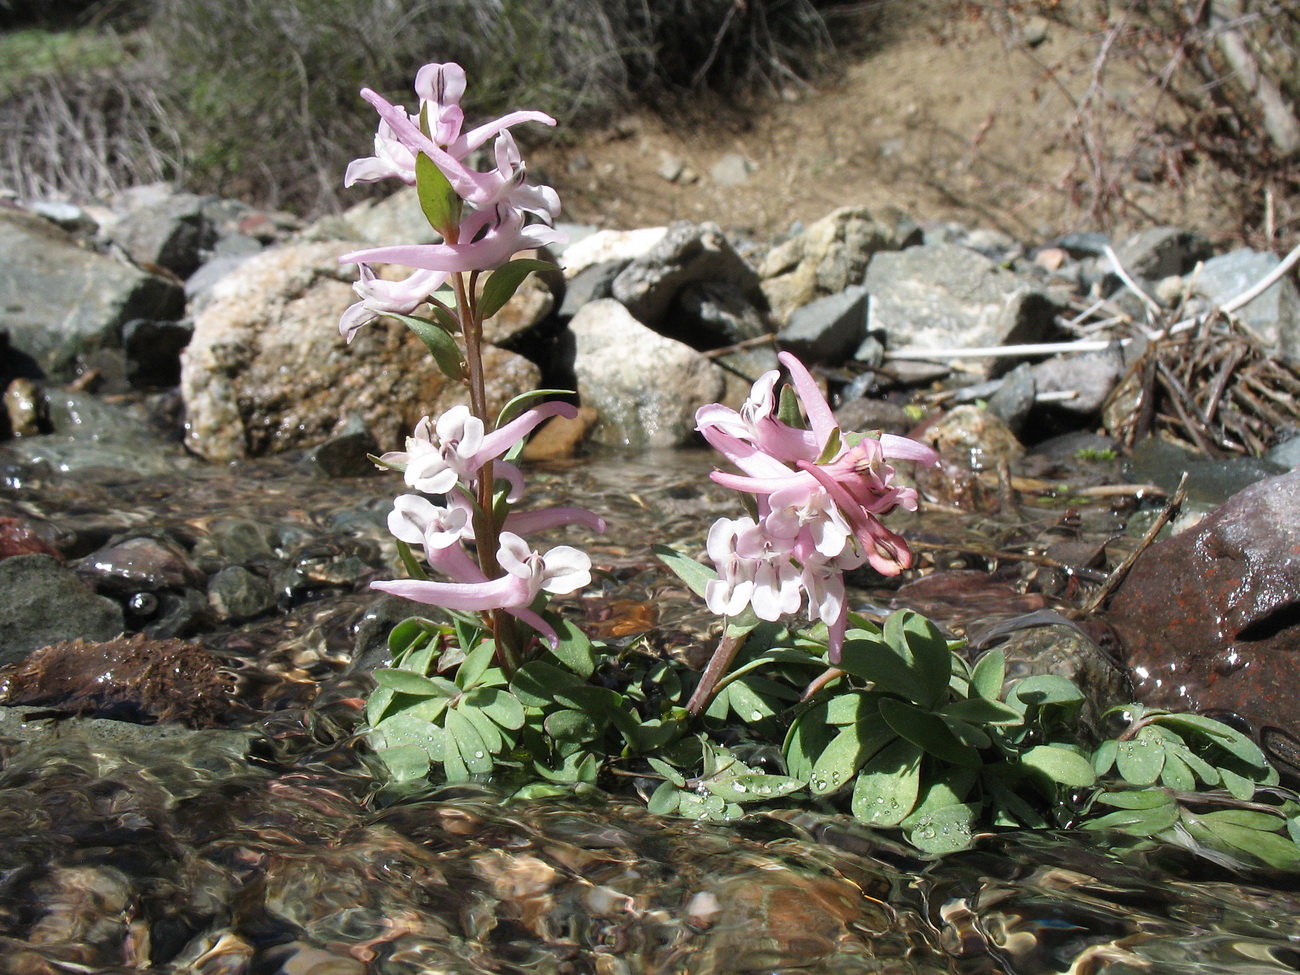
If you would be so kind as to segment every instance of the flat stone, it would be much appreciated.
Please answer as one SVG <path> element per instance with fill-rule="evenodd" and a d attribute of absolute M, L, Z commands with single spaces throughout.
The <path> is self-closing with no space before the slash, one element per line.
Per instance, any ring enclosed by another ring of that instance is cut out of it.
<path fill-rule="evenodd" d="M 16 555 L 0 562 L 0 618 L 6 622 L 0 629 L 0 665 L 20 662 L 31 652 L 51 644 L 73 639 L 110 640 L 120 635 L 124 627 L 123 609 L 116 602 L 96 594 L 81 581 L 73 570 L 46 554 Z"/>

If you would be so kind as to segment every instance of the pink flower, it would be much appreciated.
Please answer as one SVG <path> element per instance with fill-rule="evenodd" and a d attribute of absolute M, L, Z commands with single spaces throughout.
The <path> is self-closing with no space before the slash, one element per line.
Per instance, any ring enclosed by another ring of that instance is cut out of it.
<path fill-rule="evenodd" d="M 565 594 L 573 592 L 590 582 L 590 559 L 586 554 L 570 546 L 556 546 L 544 554 L 531 549 L 521 537 L 511 532 L 502 532 L 497 559 L 505 574 L 496 579 L 465 582 L 448 582 L 417 580 L 395 580 L 371 583 L 372 588 L 419 602 L 452 610 L 473 611 L 504 610 L 534 628 L 554 646 L 558 646 L 558 637 L 553 628 L 538 614 L 529 608 L 540 593 Z"/>
<path fill-rule="evenodd" d="M 710 532 L 708 549 L 720 575 L 706 590 L 706 601 L 713 611 L 729 617 L 750 604 L 761 619 L 773 620 L 797 610 L 806 592 L 809 600 L 809 617 L 825 621 L 830 631 L 830 659 L 838 661 L 848 617 L 842 572 L 867 562 L 884 575 L 894 575 L 911 565 L 911 554 L 902 538 L 882 526 L 878 517 L 898 507 L 916 509 L 916 489 L 893 485 L 894 469 L 884 461 L 892 457 L 932 464 L 939 458 L 930 448 L 901 437 L 883 434 L 880 439 L 840 433 L 831 410 L 810 372 L 790 353 L 780 353 L 779 360 L 787 367 L 808 422 L 808 430 L 793 428 L 776 417 L 775 370 L 760 377 L 739 413 L 715 403 L 697 411 L 697 427 L 706 440 L 744 473 L 712 472 L 714 482 L 755 496 L 758 520 L 718 521 Z"/>
<path fill-rule="evenodd" d="M 419 270 L 401 281 L 393 282 L 378 278 L 367 264 L 361 264 L 359 281 L 353 285 L 353 289 L 361 300 L 348 308 L 341 317 L 339 325 L 340 332 L 350 344 L 359 329 L 382 315 L 391 313 L 413 315 L 448 278 L 445 272 Z"/>

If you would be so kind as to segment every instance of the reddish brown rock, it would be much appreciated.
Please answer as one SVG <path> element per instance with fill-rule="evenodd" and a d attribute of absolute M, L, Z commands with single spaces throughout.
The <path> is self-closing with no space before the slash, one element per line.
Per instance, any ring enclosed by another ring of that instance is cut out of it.
<path fill-rule="evenodd" d="M 150 640 L 139 634 L 96 644 L 82 640 L 63 641 L 34 652 L 18 664 L 0 669 L 0 704 L 38 707 L 68 714 L 114 718 L 142 723 L 175 721 L 197 728 L 223 724 L 222 717 L 232 710 L 230 695 L 234 678 L 220 670 L 217 660 L 202 648 L 177 640 Z"/>
<path fill-rule="evenodd" d="M 38 554 L 48 554 L 63 562 L 63 555 L 43 537 L 19 519 L 10 517 L 0 517 L 0 560 L 19 555 Z"/>
<path fill-rule="evenodd" d="M 1193 529 L 1152 546 L 1140 557 L 1111 602 L 1107 618 L 1123 645 L 1138 698 L 1145 703 L 1181 710 L 1227 710 L 1245 717 L 1256 729 L 1278 728 L 1300 741 L 1300 577 L 1300 471 L 1258 482 L 1232 497 Z"/>

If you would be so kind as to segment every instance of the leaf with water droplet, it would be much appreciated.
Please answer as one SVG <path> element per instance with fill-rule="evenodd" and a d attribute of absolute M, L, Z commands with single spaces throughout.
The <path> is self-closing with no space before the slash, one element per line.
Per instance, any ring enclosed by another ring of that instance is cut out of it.
<path fill-rule="evenodd" d="M 926 853 L 938 855 L 965 849 L 970 845 L 975 817 L 975 808 L 973 804 L 960 803 L 927 810 L 913 827 L 906 821 L 902 824 L 905 829 L 910 827 L 909 841 Z"/>
<path fill-rule="evenodd" d="M 854 817 L 862 822 L 880 826 L 895 826 L 911 813 L 916 804 L 920 792 L 922 749 L 907 740 L 896 737 L 879 750 L 861 769 L 856 779 L 850 808 Z"/>
<path fill-rule="evenodd" d="M 1094 785 L 1096 774 L 1092 764 L 1088 758 L 1068 748 L 1049 745 L 1039 745 L 1029 749 L 1021 755 L 1019 761 L 1022 766 L 1040 773 L 1056 783 L 1064 786 L 1080 788 Z"/>
<path fill-rule="evenodd" d="M 844 728 L 824 749 L 814 765 L 810 778 L 810 785 L 815 796 L 836 791 L 851 780 L 859 768 L 883 747 L 892 738 L 880 717 L 876 716 L 861 723 Z"/>
<path fill-rule="evenodd" d="M 1116 756 L 1116 770 L 1123 779 L 1132 785 L 1141 786 L 1151 785 L 1157 781 L 1164 765 L 1165 749 L 1163 740 L 1157 736 L 1145 733 L 1147 729 L 1139 730 L 1136 738 L 1120 742 Z"/>

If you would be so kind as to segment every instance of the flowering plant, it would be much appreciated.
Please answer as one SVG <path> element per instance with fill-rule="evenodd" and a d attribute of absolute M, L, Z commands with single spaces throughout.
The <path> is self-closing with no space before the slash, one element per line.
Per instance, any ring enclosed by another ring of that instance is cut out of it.
<path fill-rule="evenodd" d="M 697 430 L 737 471 L 714 471 L 712 480 L 747 497 L 749 514 L 715 522 L 705 544 L 716 572 L 689 555 L 660 546 L 659 557 L 724 620 L 718 646 L 700 675 L 657 653 L 595 646 L 579 626 L 547 610 L 548 596 L 574 593 L 591 581 L 591 560 L 573 545 L 536 549 L 526 536 L 568 525 L 603 532 L 604 519 L 580 507 L 518 509 L 527 485 L 516 461 L 525 438 L 547 419 L 575 416 L 574 406 L 527 393 L 489 416 L 483 366 L 483 321 L 506 303 L 529 272 L 553 265 L 514 254 L 558 241 L 559 200 L 551 188 L 529 184 L 511 126 L 555 120 L 539 112 L 516 112 L 463 132 L 465 72 L 456 64 L 429 64 L 416 75 L 417 111 L 410 113 L 366 89 L 362 95 L 381 115 L 373 154 L 349 165 L 346 183 L 394 178 L 415 186 L 423 212 L 442 240 L 434 244 L 360 249 L 339 258 L 360 265 L 354 302 L 338 323 L 346 340 L 381 316 L 399 320 L 421 338 L 444 373 L 465 386 L 467 403 L 420 421 L 402 449 L 375 458 L 380 466 L 399 472 L 408 491 L 397 497 L 387 521 L 409 578 L 372 583 L 375 589 L 439 609 L 444 620 L 409 618 L 391 631 L 392 666 L 380 669 L 366 707 L 368 740 L 388 770 L 390 790 L 416 789 L 436 764 L 448 782 L 491 776 L 527 797 L 593 787 L 605 773 L 622 772 L 656 812 L 729 821 L 748 803 L 843 797 L 857 821 L 904 830 L 913 843 L 933 853 L 965 846 L 978 823 L 1060 826 L 1096 803 L 1118 809 L 1095 820 L 1145 835 L 1230 828 L 1232 850 L 1276 866 L 1300 863 L 1300 847 L 1281 835 L 1300 836 L 1300 805 L 1192 814 L 1163 791 L 1097 786 L 1099 776 L 1118 774 L 1120 786 L 1226 786 L 1243 802 L 1278 780 L 1255 744 L 1219 722 L 1139 710 L 1129 731 L 1089 753 L 1076 732 L 1083 695 L 1063 677 L 1030 677 L 1007 689 L 1005 661 L 996 649 L 972 665 L 926 618 L 903 610 L 879 622 L 851 612 L 844 574 L 865 566 L 890 577 L 912 565 L 907 543 L 880 521 L 893 510 L 917 508 L 917 490 L 898 481 L 891 460 L 933 465 L 935 451 L 903 437 L 844 432 L 810 372 L 788 352 L 777 356 L 791 383 L 778 391 L 779 371 L 762 374 L 738 411 L 717 403 L 697 411 Z M 491 138 L 494 167 L 477 172 L 467 160 Z M 412 273 L 394 282 L 375 272 L 375 263 L 404 265 Z M 805 605 L 809 628 L 790 625 Z"/>

